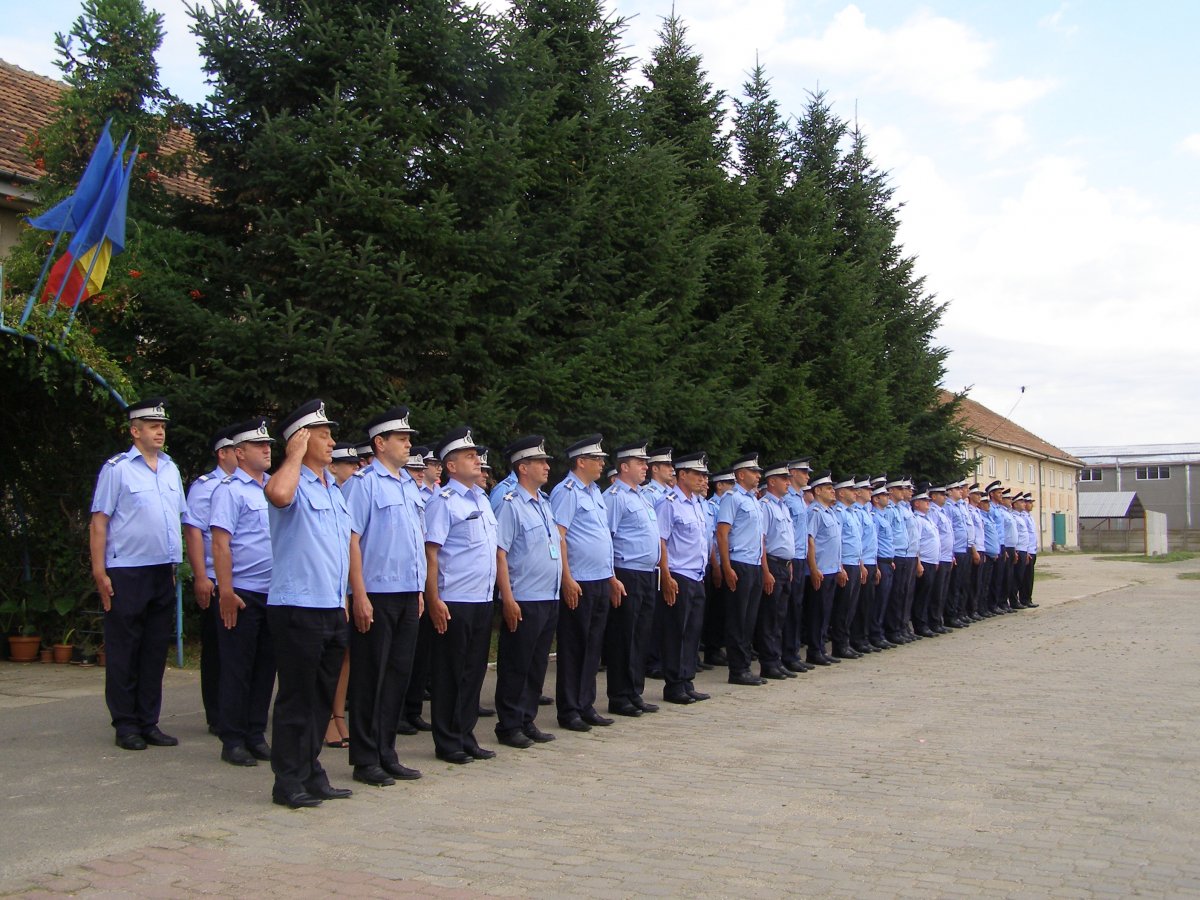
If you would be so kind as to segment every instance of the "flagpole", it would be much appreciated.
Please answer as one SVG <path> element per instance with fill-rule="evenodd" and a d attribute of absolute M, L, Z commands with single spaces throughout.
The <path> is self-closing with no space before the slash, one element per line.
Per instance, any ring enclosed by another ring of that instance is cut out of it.
<path fill-rule="evenodd" d="M 55 253 L 63 235 L 66 231 L 65 225 L 57 234 L 51 250 L 47 256 L 38 279 L 28 298 L 19 322 L 23 326 L 30 316 L 38 295 L 48 272 Z"/>

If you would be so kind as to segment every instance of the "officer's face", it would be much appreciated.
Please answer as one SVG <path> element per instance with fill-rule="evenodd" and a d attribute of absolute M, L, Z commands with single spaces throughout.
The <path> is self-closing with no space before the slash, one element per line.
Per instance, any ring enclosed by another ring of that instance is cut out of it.
<path fill-rule="evenodd" d="M 550 470 L 549 460 L 535 459 L 522 462 L 518 464 L 518 478 L 529 481 L 533 486 L 540 487 L 548 482 Z"/>
<path fill-rule="evenodd" d="M 946 498 L 946 494 L 943 492 L 937 492 L 933 494 L 932 493 L 931 498 L 933 502 L 940 506 L 944 505 Z"/>
<path fill-rule="evenodd" d="M 270 468 L 272 456 L 272 444 L 265 442 L 249 442 L 238 445 L 236 449 L 237 464 L 251 473 L 260 473 L 265 472 Z"/>
<path fill-rule="evenodd" d="M 919 513 L 924 513 L 928 511 L 930 503 L 931 502 L 927 499 L 912 500 L 913 509 Z"/>
<path fill-rule="evenodd" d="M 836 490 L 836 496 L 838 501 L 846 505 L 853 504 L 855 493 L 853 488 L 840 488 Z"/>
<path fill-rule="evenodd" d="M 427 462 L 424 471 L 424 476 L 425 480 L 428 485 L 435 485 L 439 483 L 443 467 L 441 462 Z"/>
<path fill-rule="evenodd" d="M 686 492 L 690 494 L 703 493 L 707 486 L 707 476 L 692 469 L 682 469 L 675 472 L 675 478 L 679 487 Z"/>
<path fill-rule="evenodd" d="M 809 481 L 810 473 L 805 470 L 794 469 L 789 472 L 792 486 L 798 491 L 802 491 Z"/>
<path fill-rule="evenodd" d="M 880 494 L 872 498 L 875 506 L 880 509 L 884 509 L 890 505 L 890 497 L 886 494 Z"/>
<path fill-rule="evenodd" d="M 735 480 L 745 491 L 753 491 L 757 489 L 760 481 L 760 472 L 750 468 L 740 468 L 735 471 Z"/>
<path fill-rule="evenodd" d="M 732 483 L 728 481 L 714 482 L 714 488 L 717 496 L 721 496 L 732 488 Z"/>
<path fill-rule="evenodd" d="M 410 434 L 401 432 L 391 432 L 386 435 L 375 437 L 374 446 L 378 455 L 392 468 L 400 468 L 407 462 L 412 442 Z"/>
<path fill-rule="evenodd" d="M 310 434 L 308 443 L 305 452 L 304 462 L 315 468 L 327 467 L 331 462 L 333 449 L 335 444 L 330 427 L 326 425 L 322 425 L 308 428 Z"/>
<path fill-rule="evenodd" d="M 165 445 L 166 423 L 161 421 L 154 421 L 139 419 L 131 423 L 130 432 L 134 442 L 140 450 L 159 450 Z"/>
<path fill-rule="evenodd" d="M 342 484 L 354 474 L 358 467 L 357 462 L 353 460 L 347 461 L 339 461 L 329 463 L 329 470 L 333 474 L 338 485 Z"/>
<path fill-rule="evenodd" d="M 777 497 L 782 497 L 786 492 L 790 481 L 786 476 L 774 475 L 767 479 L 767 483 L 766 487 L 768 492 Z"/>
<path fill-rule="evenodd" d="M 856 488 L 855 491 L 856 502 L 864 504 L 869 502 L 870 498 L 870 490 L 867 488 Z"/>
<path fill-rule="evenodd" d="M 817 501 L 827 506 L 831 505 L 834 501 L 835 497 L 835 490 L 831 484 L 824 484 L 816 486 L 813 490 L 813 493 Z"/>
<path fill-rule="evenodd" d="M 646 461 L 642 459 L 625 459 L 620 464 L 620 473 L 623 478 L 627 478 L 636 484 L 640 484 L 645 481 L 648 468 Z"/>
<path fill-rule="evenodd" d="M 475 485 L 479 483 L 481 471 L 480 459 L 476 450 L 472 449 L 456 450 L 442 462 L 450 477 L 469 485 Z"/>

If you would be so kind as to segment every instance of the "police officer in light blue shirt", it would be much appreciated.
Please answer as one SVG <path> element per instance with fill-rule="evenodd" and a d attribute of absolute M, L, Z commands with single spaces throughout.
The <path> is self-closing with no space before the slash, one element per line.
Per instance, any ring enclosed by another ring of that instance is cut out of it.
<path fill-rule="evenodd" d="M 809 538 L 808 531 L 808 504 L 804 493 L 811 476 L 811 458 L 805 457 L 788 461 L 790 483 L 783 499 L 792 519 L 795 542 L 792 559 L 792 577 L 786 601 L 786 612 L 782 636 L 782 665 L 789 672 L 800 673 L 814 668 L 800 658 L 800 650 L 803 643 L 803 603 L 808 577 L 807 559 Z"/>
<path fill-rule="evenodd" d="M 504 501 L 505 496 L 511 493 L 516 487 L 518 480 L 516 471 L 510 471 L 504 478 L 495 485 L 489 493 L 489 502 L 492 507 L 494 514 L 499 518 L 501 507 Z"/>
<path fill-rule="evenodd" d="M 657 705 L 644 701 L 645 659 L 652 633 L 654 606 L 658 598 L 659 578 L 665 583 L 671 579 L 667 566 L 665 544 L 661 539 L 651 493 L 640 486 L 646 477 L 648 453 L 644 442 L 635 442 L 616 448 L 617 479 L 604 495 L 613 547 L 615 576 L 627 592 L 624 601 L 610 611 L 605 640 L 607 670 L 608 711 L 615 714 L 633 717 L 658 710 Z"/>
<path fill-rule="evenodd" d="M 648 449 L 648 479 L 642 487 L 647 492 L 656 508 L 659 501 L 662 497 L 672 493 L 676 483 L 674 465 L 672 459 L 673 447 L 660 447 Z M 643 671 L 648 675 L 655 678 L 662 678 L 662 667 L 660 657 L 660 650 L 663 639 L 664 618 L 666 607 L 661 589 L 656 592 L 656 597 L 652 607 L 652 619 L 651 632 L 642 663 Z"/>
<path fill-rule="evenodd" d="M 967 595 L 967 610 L 971 621 L 980 621 L 990 616 L 986 595 L 990 565 L 986 553 L 986 531 L 983 513 L 979 503 L 982 490 L 978 483 L 972 483 L 965 493 L 968 504 L 966 508 L 972 532 L 971 576 L 968 584 Z"/>
<path fill-rule="evenodd" d="M 797 677 L 782 665 L 783 651 L 782 640 L 784 623 L 787 612 L 786 603 L 790 595 L 796 540 L 791 512 L 784 500 L 791 483 L 787 462 L 766 466 L 764 474 L 767 488 L 760 502 L 765 532 L 764 536 L 767 565 L 773 577 L 773 590 L 762 597 L 756 622 L 754 646 L 759 658 L 761 678 L 779 680 Z"/>
<path fill-rule="evenodd" d="M 197 478 L 187 492 L 187 507 L 183 516 L 185 550 L 193 575 L 193 593 L 201 614 L 200 638 L 201 642 L 200 675 L 202 700 L 210 733 L 218 734 L 218 709 L 220 685 L 218 640 L 218 608 L 214 602 L 216 589 L 209 522 L 212 495 L 220 481 L 237 469 L 237 459 L 233 444 L 229 439 L 232 426 L 227 426 L 216 433 L 211 444 L 217 464 L 212 471 Z"/>
<path fill-rule="evenodd" d="M 870 639 L 873 646 L 891 650 L 897 645 L 888 639 L 887 627 L 889 610 L 893 601 L 893 594 L 895 571 L 895 552 L 893 520 L 894 511 L 891 507 L 890 492 L 886 486 L 887 476 L 883 475 L 872 480 L 871 501 L 871 515 L 877 543 L 877 565 L 878 579 L 875 590 L 876 601 Z"/>
<path fill-rule="evenodd" d="M 951 573 L 954 566 L 954 538 L 953 527 L 946 508 L 947 504 L 948 488 L 942 484 L 930 488 L 931 501 L 928 515 L 937 528 L 939 539 L 938 575 L 934 587 L 929 617 L 931 629 L 938 633 L 948 633 L 950 629 L 947 619 Z"/>
<path fill-rule="evenodd" d="M 679 456 L 674 462 L 676 484 L 671 490 L 671 496 L 661 495 L 655 508 L 660 535 L 665 543 L 671 578 L 666 584 L 664 595 L 661 655 L 665 685 L 663 696 L 666 701 L 683 705 L 709 699 L 709 695 L 695 690 L 694 681 L 697 665 L 705 600 L 704 577 L 711 555 L 708 505 L 704 497 L 708 474 L 706 453 L 698 452 Z"/>
<path fill-rule="evenodd" d="M 711 475 L 712 494 L 708 499 L 712 563 L 706 585 L 706 595 L 702 642 L 704 651 L 703 664 L 706 669 L 727 665 L 726 644 L 726 606 L 725 602 L 727 591 L 717 548 L 716 531 L 721 499 L 735 485 L 732 469 L 725 469 Z"/>
<path fill-rule="evenodd" d="M 495 730 L 499 742 L 520 749 L 555 740 L 555 736 L 539 729 L 535 722 L 548 664 L 548 656 L 558 623 L 564 539 L 555 524 L 549 499 L 541 490 L 549 479 L 550 461 L 542 435 L 530 435 L 513 442 L 503 451 L 518 481 L 502 500 L 498 517 L 497 583 L 501 601 L 502 620 L 498 648 L 495 702 L 498 717 Z"/>
<path fill-rule="evenodd" d="M 425 594 L 426 608 L 434 634 L 431 640 L 432 695 L 431 708 L 435 753 L 439 759 L 457 764 L 495 757 L 495 751 L 480 747 L 474 732 L 478 720 L 479 694 L 486 672 L 490 642 L 497 559 L 497 522 L 479 481 L 481 472 L 478 448 L 468 427 L 459 427 L 444 436 L 436 452 L 450 478 L 445 487 L 435 492 L 426 507 L 426 553 L 428 565 Z"/>
<path fill-rule="evenodd" d="M 259 418 L 239 424 L 230 433 L 239 467 L 222 480 L 212 496 L 210 522 L 219 596 L 221 672 L 220 676 L 219 733 L 222 743 L 221 759 L 233 765 L 253 766 L 272 757 L 265 733 L 276 674 L 273 642 L 267 619 L 267 599 L 273 563 L 265 488 L 271 463 L 273 441 L 266 420 Z"/>
<path fill-rule="evenodd" d="M 600 434 L 592 434 L 570 445 L 565 452 L 571 470 L 549 495 L 555 522 L 564 541 L 563 551 L 562 605 L 558 619 L 555 697 L 559 724 L 572 731 L 589 731 L 592 726 L 611 726 L 614 720 L 600 715 L 595 708 L 597 675 L 610 606 L 621 604 L 625 589 L 614 576 L 612 535 L 609 529 L 605 499 L 597 484 L 607 459 Z"/>
<path fill-rule="evenodd" d="M 162 397 L 132 403 L 127 410 L 133 444 L 128 451 L 113 456 L 101 467 L 91 507 L 89 544 L 92 574 L 104 611 L 104 639 L 107 658 L 105 695 L 119 748 L 140 751 L 148 745 L 173 746 L 179 742 L 158 728 L 166 653 L 173 617 L 175 568 L 182 559 L 180 533 L 181 517 L 185 510 L 185 496 L 177 467 L 163 451 L 168 415 Z"/>
<path fill-rule="evenodd" d="M 878 652 L 870 638 L 871 625 L 875 617 L 876 599 L 876 588 L 879 580 L 878 559 L 878 543 L 870 505 L 871 481 L 869 477 L 863 476 L 855 482 L 855 502 L 850 508 L 852 513 L 859 518 L 862 543 L 863 566 L 866 570 L 866 577 L 861 586 L 859 600 L 851 628 L 850 647 L 861 654 Z"/>
<path fill-rule="evenodd" d="M 317 806 L 325 799 L 349 798 L 351 790 L 332 787 L 318 758 L 347 644 L 346 588 L 348 581 L 351 520 L 341 491 L 328 470 L 335 442 L 322 400 L 312 400 L 300 406 L 279 424 L 286 446 L 284 461 L 266 485 L 273 563 L 268 595 L 267 619 L 274 643 L 278 685 L 272 718 L 272 768 L 276 779 L 271 796 L 275 803 L 295 808 Z"/>
<path fill-rule="evenodd" d="M 774 578 L 768 567 L 765 549 L 765 526 L 762 509 L 755 494 L 762 470 L 755 452 L 736 459 L 732 466 L 736 484 L 722 499 L 718 513 L 717 538 L 719 556 L 725 588 L 726 630 L 729 683 L 754 686 L 766 684 L 766 680 L 750 672 L 753 635 L 762 594 L 773 594 Z"/>
<path fill-rule="evenodd" d="M 350 710 L 350 761 L 355 781 L 375 786 L 389 786 L 397 780 L 416 780 L 422 773 L 399 762 L 395 740 L 413 667 L 427 568 L 424 540 L 424 500 L 408 467 L 412 462 L 412 438 L 417 432 L 410 426 L 410 410 L 398 405 L 372 417 L 366 425 L 372 451 L 370 463 L 356 472 L 343 487 L 351 517 L 350 578 L 353 628 L 350 633 L 350 654 L 354 661 L 350 669 L 348 692 Z"/>
<path fill-rule="evenodd" d="M 851 628 L 856 612 L 861 589 L 866 580 L 866 570 L 863 554 L 863 520 L 851 510 L 855 500 L 855 476 L 850 476 L 834 484 L 837 501 L 833 509 L 841 525 L 841 563 L 847 575 L 846 584 L 839 584 L 834 596 L 830 627 L 831 657 L 841 659 L 859 659 L 862 654 L 850 646 Z"/>
<path fill-rule="evenodd" d="M 824 652 L 835 592 L 849 577 L 842 565 L 842 527 L 840 518 L 834 510 L 836 496 L 831 472 L 827 471 L 818 475 L 811 482 L 813 501 L 808 508 L 808 532 L 810 539 L 808 561 L 809 576 L 805 602 L 805 611 L 807 627 L 807 662 L 814 665 L 827 666 L 840 661 Z"/>
<path fill-rule="evenodd" d="M 939 632 L 933 629 L 931 618 L 941 551 L 941 545 L 935 520 L 930 517 L 931 497 L 929 491 L 930 485 L 926 482 L 920 485 L 918 491 L 911 499 L 917 531 L 918 556 L 916 570 L 916 581 L 912 611 L 913 630 L 919 637 L 935 637 Z"/>

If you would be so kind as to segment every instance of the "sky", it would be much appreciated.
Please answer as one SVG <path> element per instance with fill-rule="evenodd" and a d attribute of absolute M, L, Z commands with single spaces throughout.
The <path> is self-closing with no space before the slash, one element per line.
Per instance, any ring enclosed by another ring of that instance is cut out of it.
<path fill-rule="evenodd" d="M 947 306 L 936 342 L 950 350 L 944 387 L 956 391 L 970 387 L 970 397 L 1059 446 L 1200 441 L 1200 428 L 1185 413 L 1200 381 L 1188 360 L 1200 328 L 1200 142 L 1199 55 L 1200 3 L 1107 0 L 909 3 L 898 0 L 674 0 L 712 83 L 730 95 L 739 94 L 756 59 L 764 65 L 784 114 L 799 115 L 811 91 L 824 90 L 840 116 L 858 121 L 878 166 L 888 172 L 902 209 L 900 238 L 929 291 Z M 79 0 L 0 1 L 0 59 L 53 76 L 53 32 L 66 30 L 79 11 Z M 146 0 L 164 15 L 167 36 L 159 58 L 162 82 L 189 102 L 204 99 L 204 74 L 182 0 Z M 672 0 L 608 0 L 612 15 L 626 19 L 627 54 L 646 60 Z"/>

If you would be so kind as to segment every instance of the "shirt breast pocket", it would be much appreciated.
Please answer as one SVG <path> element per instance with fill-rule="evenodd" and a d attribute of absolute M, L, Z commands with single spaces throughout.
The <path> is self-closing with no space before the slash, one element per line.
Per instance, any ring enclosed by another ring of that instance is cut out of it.
<path fill-rule="evenodd" d="M 134 483 L 127 486 L 127 490 L 130 501 L 137 507 L 147 507 L 156 502 L 157 494 L 152 485 L 145 483 Z"/>
<path fill-rule="evenodd" d="M 246 503 L 246 507 L 248 511 L 248 516 L 255 524 L 263 527 L 267 527 L 268 511 L 268 502 L 265 495 L 247 497 Z"/>
<path fill-rule="evenodd" d="M 485 526 L 479 514 L 478 513 L 465 520 L 468 547 L 476 547 L 483 544 L 486 537 Z"/>

